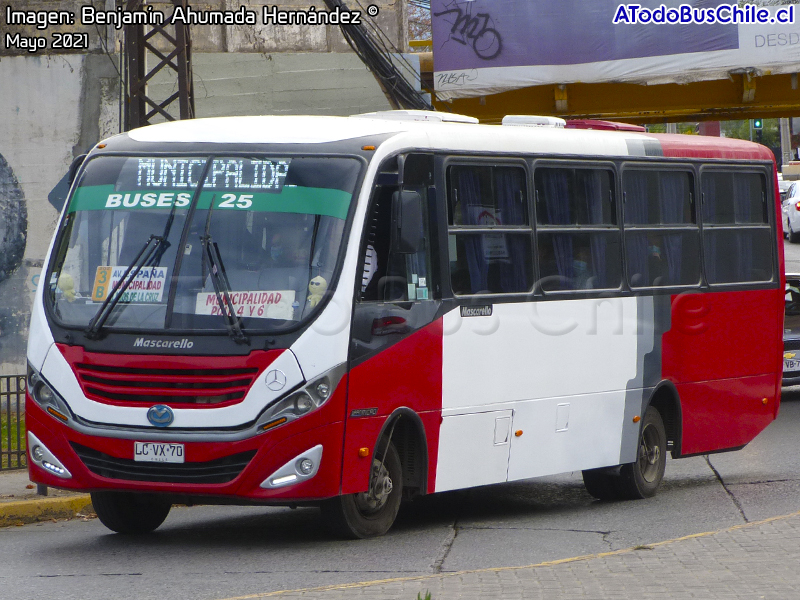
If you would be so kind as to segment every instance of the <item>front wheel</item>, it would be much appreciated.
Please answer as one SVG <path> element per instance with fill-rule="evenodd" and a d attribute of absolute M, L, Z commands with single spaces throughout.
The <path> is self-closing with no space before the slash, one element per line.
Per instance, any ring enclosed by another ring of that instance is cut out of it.
<path fill-rule="evenodd" d="M 339 496 L 326 501 L 321 507 L 324 524 L 336 535 L 353 539 L 357 539 L 380 536 L 386 533 L 394 522 L 400 506 L 403 486 L 401 465 L 398 453 L 390 441 L 382 440 L 377 447 L 373 460 L 368 491 L 354 494 Z"/>
<path fill-rule="evenodd" d="M 122 492 L 92 492 L 91 496 L 93 508 L 99 519 L 108 529 L 121 534 L 142 534 L 151 532 L 163 523 L 171 509 L 171 502 L 159 496 L 145 494 Z"/>
<path fill-rule="evenodd" d="M 666 433 L 661 415 L 656 408 L 649 406 L 646 411 L 641 427 L 637 455 L 637 460 L 633 463 L 622 465 L 618 482 L 620 497 L 628 499 L 640 499 L 654 496 L 663 478 L 666 465 Z"/>

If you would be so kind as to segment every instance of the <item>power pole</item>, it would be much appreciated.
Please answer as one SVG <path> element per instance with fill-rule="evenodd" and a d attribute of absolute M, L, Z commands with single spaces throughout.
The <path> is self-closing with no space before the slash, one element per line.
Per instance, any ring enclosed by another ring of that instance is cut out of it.
<path fill-rule="evenodd" d="M 191 41 L 189 25 L 183 24 L 171 25 L 168 21 L 163 24 L 150 26 L 138 25 L 127 25 L 125 31 L 125 100 L 124 131 L 151 124 L 154 117 L 169 121 L 194 118 L 195 107 L 191 60 Z M 161 101 L 148 95 L 148 82 L 158 73 L 165 68 L 173 70 L 177 78 L 177 91 Z M 142 10 L 148 0 L 119 0 L 125 4 L 126 11 Z M 189 0 L 171 0 L 174 5 L 186 9 Z M 154 67 L 148 70 L 147 61 L 148 53 L 156 58 Z M 177 100 L 177 117 L 173 104 Z M 157 46 L 169 48 L 163 52 Z"/>
<path fill-rule="evenodd" d="M 782 165 L 788 164 L 792 159 L 791 132 L 789 118 L 780 118 L 779 123 L 780 137 L 781 149 Z"/>

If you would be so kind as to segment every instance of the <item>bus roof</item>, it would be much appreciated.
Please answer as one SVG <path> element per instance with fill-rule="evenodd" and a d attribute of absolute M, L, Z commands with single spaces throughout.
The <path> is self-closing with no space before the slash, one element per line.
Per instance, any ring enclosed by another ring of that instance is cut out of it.
<path fill-rule="evenodd" d="M 460 152 L 474 151 L 507 154 L 533 153 L 590 156 L 656 156 L 698 158 L 775 160 L 770 150 L 758 144 L 742 140 L 689 135 L 653 134 L 638 132 L 472 124 L 452 119 L 441 121 L 434 117 L 419 118 L 422 111 L 392 112 L 345 117 L 323 116 L 240 116 L 197 119 L 169 122 L 136 129 L 124 134 L 134 141 L 159 144 L 177 143 L 204 144 L 317 144 L 380 136 L 403 136 L 403 140 L 395 140 L 401 146 L 427 148 L 434 150 Z"/>

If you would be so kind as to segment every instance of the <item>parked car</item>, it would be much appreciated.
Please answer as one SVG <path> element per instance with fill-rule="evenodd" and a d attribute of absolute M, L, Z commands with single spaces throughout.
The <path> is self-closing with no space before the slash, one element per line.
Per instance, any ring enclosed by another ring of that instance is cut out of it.
<path fill-rule="evenodd" d="M 788 197 L 790 189 L 794 185 L 794 181 L 789 181 L 779 178 L 778 183 L 782 202 Z"/>
<path fill-rule="evenodd" d="M 800 385 L 800 274 L 786 274 L 785 314 L 784 329 L 784 363 L 782 380 L 784 386 L 795 385 Z"/>
<path fill-rule="evenodd" d="M 796 182 L 791 182 L 784 199 L 782 191 L 782 224 L 784 236 L 788 238 L 791 243 L 796 243 L 800 242 L 800 185 Z"/>

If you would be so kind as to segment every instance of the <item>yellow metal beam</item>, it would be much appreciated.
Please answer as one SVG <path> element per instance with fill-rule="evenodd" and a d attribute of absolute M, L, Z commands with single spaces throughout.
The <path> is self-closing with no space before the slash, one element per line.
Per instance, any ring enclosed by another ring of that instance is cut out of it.
<path fill-rule="evenodd" d="M 551 115 L 567 118 L 584 118 L 617 120 L 640 124 L 664 122 L 769 118 L 800 116 L 800 94 L 796 75 L 767 75 L 757 78 L 744 73 L 733 75 L 728 79 L 698 82 L 682 85 L 674 84 L 649 86 L 623 83 L 549 85 L 524 88 L 486 96 L 454 100 L 450 102 L 435 101 L 436 109 L 473 116 L 487 123 L 498 123 L 506 114 L 530 114 Z"/>

